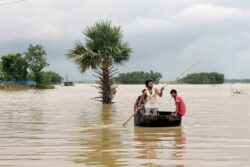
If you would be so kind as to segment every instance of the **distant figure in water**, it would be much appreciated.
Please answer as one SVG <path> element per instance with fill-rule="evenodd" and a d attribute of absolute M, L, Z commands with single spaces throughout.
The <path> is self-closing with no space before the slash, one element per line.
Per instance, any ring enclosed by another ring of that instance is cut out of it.
<path fill-rule="evenodd" d="M 153 84 L 152 80 L 146 80 L 145 84 L 146 88 L 146 89 L 143 93 L 140 99 L 139 104 L 140 102 L 140 101 L 144 99 L 146 97 L 147 101 L 146 99 L 145 110 L 145 115 L 158 115 L 158 103 L 157 96 L 163 97 L 162 96 L 164 87 L 163 87 L 159 90 L 155 88 L 153 88 Z"/>
<path fill-rule="evenodd" d="M 178 116 L 176 115 L 180 116 L 183 116 L 185 114 L 186 110 L 185 102 L 183 100 L 180 96 L 177 96 L 177 91 L 174 89 L 173 88 L 170 92 L 171 95 L 174 99 L 176 107 L 175 112 L 172 113 L 173 116 Z"/>
<path fill-rule="evenodd" d="M 142 99 L 140 103 L 139 102 L 142 95 L 138 96 L 138 97 L 135 102 L 134 107 L 134 113 L 137 112 L 143 114 L 144 114 L 145 110 L 145 106 L 144 106 L 146 102 L 146 96 Z M 142 92 L 143 93 L 146 89 L 143 89 Z"/>

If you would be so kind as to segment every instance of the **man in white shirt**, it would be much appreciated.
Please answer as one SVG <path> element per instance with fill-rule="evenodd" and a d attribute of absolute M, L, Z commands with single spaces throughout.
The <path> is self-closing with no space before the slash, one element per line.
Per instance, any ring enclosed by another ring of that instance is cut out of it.
<path fill-rule="evenodd" d="M 146 85 L 146 89 L 143 93 L 140 99 L 139 103 L 140 105 L 141 100 L 146 96 L 147 101 L 146 99 L 145 110 L 145 115 L 158 115 L 158 107 L 159 109 L 158 105 L 157 96 L 162 97 L 164 87 L 163 87 L 159 90 L 155 88 L 153 88 L 153 84 L 152 80 L 146 80 L 145 85 Z"/>

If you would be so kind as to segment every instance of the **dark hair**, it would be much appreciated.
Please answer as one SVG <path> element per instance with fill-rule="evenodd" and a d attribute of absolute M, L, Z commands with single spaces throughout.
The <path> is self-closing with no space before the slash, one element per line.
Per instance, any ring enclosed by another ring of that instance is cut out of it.
<path fill-rule="evenodd" d="M 173 88 L 170 92 L 170 94 L 174 93 L 177 94 L 177 91 L 174 89 Z"/>
<path fill-rule="evenodd" d="M 147 90 L 145 88 L 144 90 L 143 88 L 142 93 Z"/>
<path fill-rule="evenodd" d="M 153 81 L 151 80 L 147 80 L 146 79 L 145 84 L 147 88 L 148 83 Z"/>

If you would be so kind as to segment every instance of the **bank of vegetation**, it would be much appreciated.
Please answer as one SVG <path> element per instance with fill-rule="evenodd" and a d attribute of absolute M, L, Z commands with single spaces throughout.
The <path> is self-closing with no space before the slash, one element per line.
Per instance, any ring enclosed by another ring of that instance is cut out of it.
<path fill-rule="evenodd" d="M 178 79 L 177 78 L 177 83 L 196 84 L 220 84 L 224 83 L 224 74 L 219 73 L 215 72 L 211 72 L 207 73 L 206 72 L 202 72 L 200 73 L 195 73 L 189 74 L 182 78 Z"/>
<path fill-rule="evenodd" d="M 162 77 L 162 74 L 158 72 L 155 72 L 151 70 L 150 72 L 138 71 L 131 72 L 125 73 L 120 73 L 115 79 L 116 82 L 122 84 L 144 84 L 146 80 L 150 79 L 151 81 L 152 79 L 153 83 L 158 84 L 160 81 Z"/>
<path fill-rule="evenodd" d="M 44 68 L 49 65 L 46 58 L 46 53 L 42 45 L 29 45 L 28 50 L 22 54 L 20 53 L 12 53 L 6 54 L 1 56 L 0 61 L 0 82 L 1 86 L 0 88 L 4 89 L 8 89 L 13 88 L 13 89 L 20 88 L 20 89 L 33 87 L 38 88 L 53 88 L 53 85 L 61 82 L 63 78 L 58 74 L 54 72 L 50 71 L 43 71 Z"/>

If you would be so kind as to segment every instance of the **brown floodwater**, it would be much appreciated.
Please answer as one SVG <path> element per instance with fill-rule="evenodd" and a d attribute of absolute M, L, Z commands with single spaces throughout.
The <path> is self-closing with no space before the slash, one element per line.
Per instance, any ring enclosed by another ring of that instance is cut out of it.
<path fill-rule="evenodd" d="M 192 167 L 196 166 L 209 167 L 250 167 L 250 85 L 244 84 L 202 85 L 169 85 L 165 88 L 163 97 L 159 99 L 160 110 L 174 110 L 174 104 L 168 92 L 174 87 L 186 102 L 187 112 L 183 118 L 182 127 L 160 128 L 144 128 L 135 126 L 132 119 L 124 128 L 122 124 L 132 115 L 134 101 L 145 85 L 119 85 L 113 105 L 104 105 L 91 99 L 99 94 L 91 85 L 80 84 L 72 87 L 57 86 L 52 90 L 42 90 L 0 91 L 0 167 L 34 167 L 85 167 L 89 166 L 98 167 L 124 167 L 128 166 L 139 167 Z M 154 86 L 159 88 L 160 84 Z"/>

